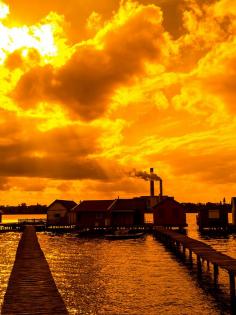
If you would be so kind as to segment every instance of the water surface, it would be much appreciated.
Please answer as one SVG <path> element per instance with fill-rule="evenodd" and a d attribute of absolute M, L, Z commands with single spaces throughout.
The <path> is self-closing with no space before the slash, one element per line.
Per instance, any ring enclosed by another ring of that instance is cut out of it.
<path fill-rule="evenodd" d="M 165 314 L 204 314 L 208 315 L 215 314 L 230 314 L 226 306 L 218 302 L 216 297 L 211 294 L 211 284 L 206 291 L 194 275 L 195 273 L 173 255 L 160 243 L 150 235 L 138 240 L 132 240 L 110 241 L 102 239 L 80 239 L 73 236 L 51 236 L 44 234 L 40 234 L 39 239 L 49 264 L 56 283 L 64 299 L 70 314 L 120 314 L 138 315 Z"/>
<path fill-rule="evenodd" d="M 9 214 L 6 214 L 2 215 L 2 223 L 17 223 L 19 219 L 46 219 L 47 214 Z"/>
<path fill-rule="evenodd" d="M 0 233 L 0 305 L 2 304 L 4 295 L 7 287 L 8 281 L 12 268 L 15 258 L 16 251 L 21 234 L 21 233 L 8 232 L 6 233 Z"/>
<path fill-rule="evenodd" d="M 109 241 L 101 238 L 93 239 L 84 239 L 71 235 L 65 235 L 61 236 L 44 233 L 38 233 L 39 240 L 46 257 L 59 290 L 71 315 L 80 314 L 136 315 L 177 314 L 210 314 L 230 314 L 229 305 L 228 274 L 220 270 L 219 285 L 215 287 L 212 280 L 211 273 L 206 271 L 206 266 L 203 267 L 205 271 L 201 280 L 197 276 L 196 270 L 189 267 L 188 260 L 184 263 L 156 239 L 149 235 L 141 239 L 131 240 Z M 0 262 L 1 272 L 0 295 L 0 303 L 2 303 L 8 280 L 13 264 L 20 233 L 0 233 Z M 187 232 L 190 237 L 206 242 L 218 250 L 236 258 L 236 235 L 217 235 L 213 237 L 199 233 L 196 224 L 195 214 L 188 214 L 188 228 Z"/>

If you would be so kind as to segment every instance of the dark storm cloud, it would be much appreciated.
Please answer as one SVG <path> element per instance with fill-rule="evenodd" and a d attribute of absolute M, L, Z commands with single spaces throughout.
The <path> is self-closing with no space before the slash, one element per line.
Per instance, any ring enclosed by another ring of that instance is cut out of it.
<path fill-rule="evenodd" d="M 75 125 L 67 127 L 58 128 L 44 132 L 39 131 L 32 120 L 21 119 L 7 113 L 8 120 L 0 124 L 0 131 L 3 131 L 0 137 L 0 153 L 1 157 L 0 164 L 0 176 L 19 177 L 41 177 L 59 179 L 106 179 L 107 175 L 100 163 L 88 156 L 99 149 L 97 142 L 97 137 L 99 134 L 99 129 L 91 126 L 81 126 Z"/>
<path fill-rule="evenodd" d="M 103 179 L 107 178 L 107 176 L 103 169 L 96 161 L 83 158 L 75 160 L 74 159 L 66 158 L 62 160 L 58 160 L 57 156 L 51 157 L 35 157 L 19 156 L 15 156 L 10 158 L 2 160 L 0 163 L 0 176 L 19 177 L 25 176 L 30 177 L 36 177 L 58 179 Z"/>

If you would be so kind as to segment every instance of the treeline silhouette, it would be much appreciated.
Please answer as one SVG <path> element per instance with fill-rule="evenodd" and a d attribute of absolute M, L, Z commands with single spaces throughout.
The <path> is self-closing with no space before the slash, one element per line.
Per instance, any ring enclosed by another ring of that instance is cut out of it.
<path fill-rule="evenodd" d="M 0 208 L 3 214 L 46 214 L 47 212 L 47 206 L 38 204 L 36 205 L 28 205 L 25 203 L 23 203 L 17 206 L 8 206 L 1 205 Z"/>
<path fill-rule="evenodd" d="M 1 210 L 3 214 L 46 214 L 47 212 L 47 206 L 38 204 L 34 205 L 28 205 L 25 203 L 21 203 L 20 205 L 16 206 L 8 206 L 0 205 L 0 210 Z M 187 213 L 196 213 L 202 209 L 214 209 L 218 208 L 223 207 L 229 211 L 227 212 L 231 212 L 231 204 L 223 203 L 214 203 L 209 202 L 205 203 L 181 203 L 182 205 L 185 209 Z"/>

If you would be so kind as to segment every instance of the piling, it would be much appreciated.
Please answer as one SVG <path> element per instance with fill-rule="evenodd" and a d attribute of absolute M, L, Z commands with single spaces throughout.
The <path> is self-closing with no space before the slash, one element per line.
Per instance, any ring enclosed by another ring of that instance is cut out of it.
<path fill-rule="evenodd" d="M 229 274 L 229 285 L 231 305 L 233 310 L 233 314 L 236 314 L 236 297 L 235 286 L 236 264 L 236 259 L 235 259 L 215 250 L 210 246 L 202 242 L 176 232 L 172 230 L 168 230 L 160 227 L 154 227 L 153 232 L 157 237 L 161 236 L 160 240 L 168 245 L 169 243 L 176 244 L 175 248 L 177 252 L 181 252 L 181 246 L 183 250 L 188 249 L 189 251 L 189 259 L 192 265 L 193 260 L 192 255 L 195 254 L 197 259 L 197 270 L 199 275 L 201 276 L 203 269 L 203 262 L 207 260 L 207 270 L 210 271 L 210 264 L 214 265 L 213 266 L 213 275 L 214 283 L 217 287 L 218 284 L 219 268 L 226 270 Z"/>
<path fill-rule="evenodd" d="M 60 315 L 67 315 L 68 313 L 63 300 L 57 288 L 45 257 L 40 247 L 37 237 L 35 229 L 33 226 L 26 226 L 19 243 L 13 268 L 10 276 L 6 293 L 4 298 L 1 315 L 31 315 L 35 314 Z"/>
<path fill-rule="evenodd" d="M 217 264 L 214 264 L 214 283 L 217 284 L 218 282 L 219 269 Z"/>
<path fill-rule="evenodd" d="M 230 293 L 231 305 L 233 310 L 236 310 L 236 303 L 235 288 L 235 277 L 234 273 L 230 272 L 229 273 L 230 289 Z"/>

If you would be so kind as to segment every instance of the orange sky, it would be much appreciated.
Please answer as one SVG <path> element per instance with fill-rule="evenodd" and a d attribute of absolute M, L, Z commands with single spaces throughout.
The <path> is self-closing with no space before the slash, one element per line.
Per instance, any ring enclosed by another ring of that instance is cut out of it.
<path fill-rule="evenodd" d="M 138 196 L 149 194 L 149 182 L 128 175 L 133 169 L 147 171 L 151 166 L 163 180 L 164 193 L 173 196 L 179 201 L 191 201 L 196 202 L 229 200 L 236 192 L 236 164 L 235 159 L 236 111 L 235 98 L 236 66 L 236 3 L 231 0 L 148 0 L 130 1 L 108 0 L 45 0 L 25 1 L 0 1 L 0 137 L 0 204 L 37 203 L 49 203 L 58 197 L 73 200 Z"/>

